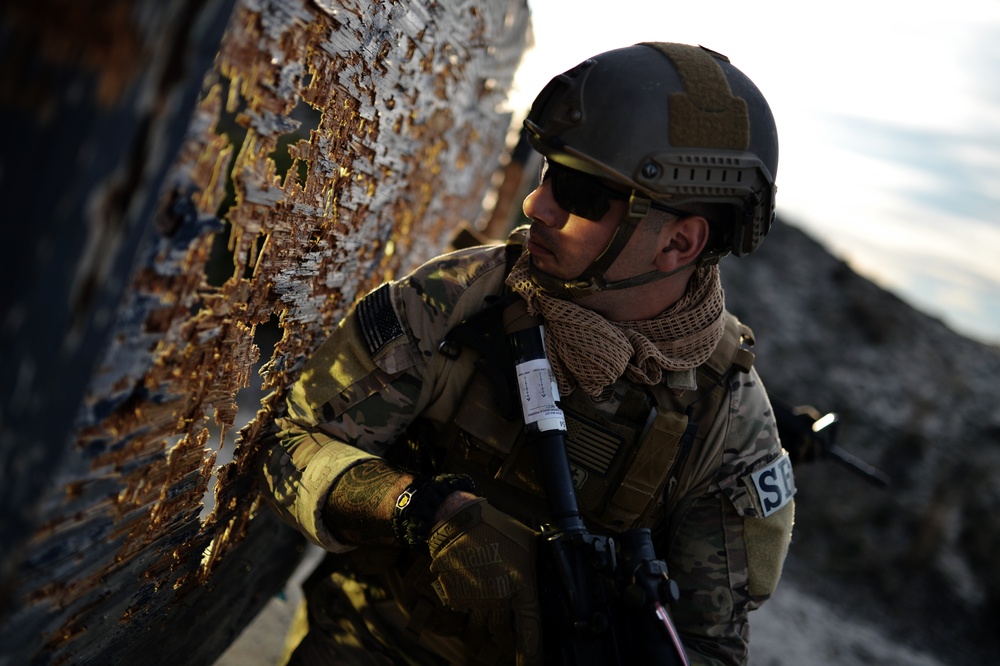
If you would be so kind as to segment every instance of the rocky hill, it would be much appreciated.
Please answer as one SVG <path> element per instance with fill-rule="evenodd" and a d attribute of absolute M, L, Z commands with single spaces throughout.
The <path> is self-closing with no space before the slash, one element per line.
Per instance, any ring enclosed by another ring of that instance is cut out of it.
<path fill-rule="evenodd" d="M 967 339 L 862 277 L 796 227 L 779 222 L 756 256 L 722 262 L 727 307 L 755 329 L 757 365 L 770 392 L 793 404 L 807 403 L 840 414 L 839 445 L 891 475 L 894 484 L 886 490 L 826 459 L 796 469 L 798 491 L 795 535 L 783 583 L 793 590 L 830 604 L 856 626 L 880 628 L 899 643 L 949 664 L 1000 663 L 1000 557 L 1000 350 Z M 815 663 L 848 663 L 837 659 Z"/>

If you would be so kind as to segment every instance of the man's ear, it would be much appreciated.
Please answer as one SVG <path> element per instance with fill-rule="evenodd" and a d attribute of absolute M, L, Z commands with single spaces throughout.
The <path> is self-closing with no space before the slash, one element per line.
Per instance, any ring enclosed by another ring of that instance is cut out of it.
<path fill-rule="evenodd" d="M 691 215 L 663 225 L 660 233 L 659 242 L 660 250 L 655 261 L 657 269 L 663 272 L 672 271 L 695 262 L 707 245 L 709 237 L 709 223 L 705 217 L 698 215 Z"/>

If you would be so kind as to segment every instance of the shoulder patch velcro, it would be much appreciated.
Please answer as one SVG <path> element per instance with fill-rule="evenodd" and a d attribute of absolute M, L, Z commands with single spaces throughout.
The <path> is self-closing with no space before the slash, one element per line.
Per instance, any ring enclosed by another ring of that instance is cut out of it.
<path fill-rule="evenodd" d="M 792 466 L 788 453 L 782 455 L 770 464 L 752 473 L 752 484 L 757 494 L 762 512 L 762 517 L 767 517 L 787 504 L 795 494 L 796 490 Z"/>
<path fill-rule="evenodd" d="M 358 304 L 356 309 L 363 338 L 372 357 L 390 342 L 404 334 L 404 330 L 392 305 L 389 284 L 384 284 L 363 298 Z"/>

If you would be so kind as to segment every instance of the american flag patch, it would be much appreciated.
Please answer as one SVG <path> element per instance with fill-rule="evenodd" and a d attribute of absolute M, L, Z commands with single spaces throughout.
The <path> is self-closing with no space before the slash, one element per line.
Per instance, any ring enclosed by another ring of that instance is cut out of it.
<path fill-rule="evenodd" d="M 392 305 L 389 284 L 384 284 L 364 297 L 358 304 L 356 309 L 363 338 L 372 357 L 386 345 L 393 340 L 403 335 L 404 330 Z"/>

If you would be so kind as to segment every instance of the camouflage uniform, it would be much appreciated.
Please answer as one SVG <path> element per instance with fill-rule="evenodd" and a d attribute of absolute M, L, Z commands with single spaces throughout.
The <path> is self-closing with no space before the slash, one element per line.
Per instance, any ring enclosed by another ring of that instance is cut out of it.
<path fill-rule="evenodd" d="M 477 352 L 444 353 L 440 344 L 450 330 L 483 308 L 486 297 L 502 293 L 507 266 L 503 244 L 458 251 L 433 260 L 407 277 L 374 290 L 346 318 L 309 361 L 290 394 L 277 445 L 272 448 L 265 472 L 277 512 L 314 542 L 336 555 L 313 579 L 309 621 L 313 632 L 338 645 L 341 663 L 440 663 L 431 653 L 443 654 L 456 663 L 512 663 L 511 654 L 464 633 L 462 618 L 441 608 L 430 592 L 428 561 L 398 548 L 359 548 L 339 542 L 322 521 L 323 506 L 338 477 L 353 465 L 379 456 L 412 469 L 466 472 L 475 478 L 478 493 L 502 510 L 535 528 L 545 520 L 546 506 L 521 438 L 522 423 L 505 419 L 485 373 L 476 371 Z M 767 396 L 755 371 L 723 368 L 670 373 L 664 385 L 651 389 L 619 381 L 594 401 L 579 390 L 566 397 L 570 455 L 581 509 L 590 531 L 614 531 L 640 526 L 652 527 L 659 557 L 665 559 L 682 595 L 670 610 L 693 663 L 745 663 L 749 636 L 747 613 L 769 597 L 778 579 L 790 537 L 794 488 L 787 457 L 781 449 Z M 695 433 L 697 437 L 683 446 L 664 451 L 649 432 Z M 711 398 L 699 401 L 686 418 L 685 407 L 697 396 Z"/>

